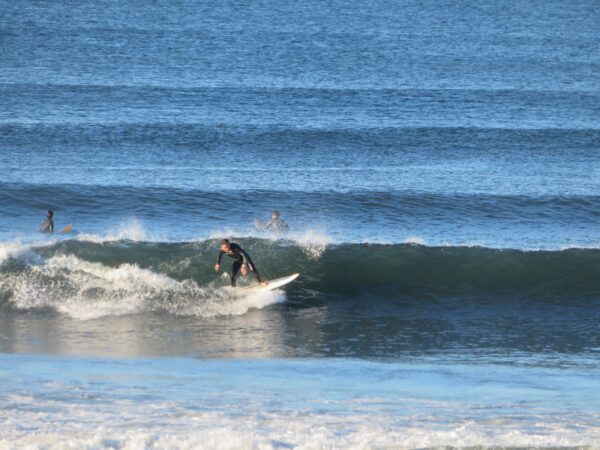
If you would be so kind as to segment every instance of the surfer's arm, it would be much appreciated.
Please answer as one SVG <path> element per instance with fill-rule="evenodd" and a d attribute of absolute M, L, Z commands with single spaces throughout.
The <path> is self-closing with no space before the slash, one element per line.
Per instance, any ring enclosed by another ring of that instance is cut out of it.
<path fill-rule="evenodd" d="M 269 229 L 272 225 L 272 221 L 271 219 L 265 223 L 261 222 L 258 222 L 257 225 L 258 228 L 265 230 Z"/>
<path fill-rule="evenodd" d="M 219 251 L 216 264 L 215 265 L 215 270 L 218 271 L 219 271 L 220 265 L 224 252 L 222 250 L 220 251 Z"/>

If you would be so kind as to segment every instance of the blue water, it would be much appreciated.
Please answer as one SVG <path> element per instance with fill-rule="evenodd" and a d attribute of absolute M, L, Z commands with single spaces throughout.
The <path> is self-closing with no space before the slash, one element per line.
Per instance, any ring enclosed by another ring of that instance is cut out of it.
<path fill-rule="evenodd" d="M 600 8 L 594 1 L 462 2 L 283 2 L 106 1 L 0 2 L 0 447 L 76 448 L 389 448 L 482 447 L 539 448 L 596 446 L 600 440 L 599 404 L 600 236 Z M 287 289 L 255 297 L 224 289 L 228 276 L 213 271 L 220 238 L 233 238 L 249 251 L 265 279 L 302 273 Z M 291 225 L 283 234 L 256 229 L 254 219 L 266 220 L 274 209 Z M 57 230 L 72 222 L 74 232 L 47 236 L 37 231 L 47 209 L 54 209 Z"/>
<path fill-rule="evenodd" d="M 446 443 L 492 445 L 526 439 L 519 432 L 524 424 L 536 432 L 531 440 L 547 447 L 557 442 L 581 445 L 587 441 L 583 436 L 574 439 L 570 436 L 585 427 L 593 428 L 598 420 L 597 369 L 538 369 L 466 364 L 446 365 L 439 361 L 386 363 L 351 360 L 318 360 L 202 361 L 181 359 L 159 360 L 70 359 L 45 356 L 10 356 L 3 356 L 1 374 L 7 381 L 0 389 L 14 416 L 28 425 L 26 429 L 14 429 L 10 423 L 0 425 L 3 435 L 20 446 L 36 441 L 30 432 L 40 429 L 49 434 L 57 429 L 73 440 L 87 438 L 88 445 L 103 447 L 146 445 L 162 448 L 172 446 L 210 446 L 214 442 L 230 448 L 257 446 L 287 448 L 305 445 L 322 446 L 346 447 L 364 444 L 388 447 L 412 447 L 419 441 L 422 446 L 437 447 Z M 121 433 L 117 417 L 128 417 L 127 435 Z M 568 414 L 573 422 L 565 426 L 559 414 Z M 568 393 L 564 389 L 565 384 L 575 387 Z M 86 436 L 87 427 L 98 428 Z"/>

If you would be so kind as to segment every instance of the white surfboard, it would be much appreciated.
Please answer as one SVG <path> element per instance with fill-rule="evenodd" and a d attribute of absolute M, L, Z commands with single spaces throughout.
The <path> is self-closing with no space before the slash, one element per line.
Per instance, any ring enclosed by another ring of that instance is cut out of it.
<path fill-rule="evenodd" d="M 299 276 L 299 272 L 291 275 L 284 277 L 268 281 L 268 285 L 266 286 L 255 285 L 244 288 L 244 290 L 251 293 L 255 293 L 268 291 L 276 289 L 281 287 L 291 282 Z"/>

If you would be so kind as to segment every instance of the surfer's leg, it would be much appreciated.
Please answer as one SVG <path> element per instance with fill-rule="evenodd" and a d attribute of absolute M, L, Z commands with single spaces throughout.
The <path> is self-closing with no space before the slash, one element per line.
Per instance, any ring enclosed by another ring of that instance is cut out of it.
<path fill-rule="evenodd" d="M 262 279 L 261 279 L 260 275 L 251 259 L 247 259 L 247 263 L 246 261 L 247 266 L 249 269 L 254 275 L 259 283 L 262 283 Z"/>
<path fill-rule="evenodd" d="M 236 279 L 242 264 L 240 261 L 234 261 L 231 267 L 230 275 L 231 279 L 231 286 L 234 287 L 236 286 Z"/>

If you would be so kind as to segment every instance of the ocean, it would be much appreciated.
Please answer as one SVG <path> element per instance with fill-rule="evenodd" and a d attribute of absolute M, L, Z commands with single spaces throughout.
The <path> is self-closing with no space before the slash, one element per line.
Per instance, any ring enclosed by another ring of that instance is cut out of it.
<path fill-rule="evenodd" d="M 556 1 L 409 2 L 275 1 L 0 1 L 0 449 L 125 449 L 164 448 L 249 449 L 600 448 L 600 4 L 590 0 Z M 267 280 L 299 272 L 300 278 L 282 289 L 255 295 L 228 288 L 227 273 L 213 270 L 222 237 L 241 244 Z M 256 229 L 254 219 L 266 220 L 275 209 L 290 226 L 284 233 Z M 48 208 L 55 212 L 56 231 L 72 222 L 72 233 L 41 234 L 38 230 Z"/>

